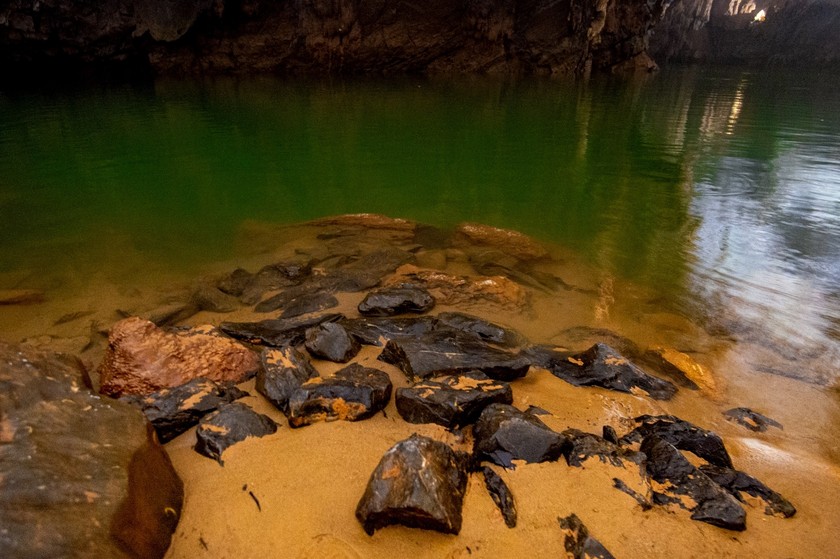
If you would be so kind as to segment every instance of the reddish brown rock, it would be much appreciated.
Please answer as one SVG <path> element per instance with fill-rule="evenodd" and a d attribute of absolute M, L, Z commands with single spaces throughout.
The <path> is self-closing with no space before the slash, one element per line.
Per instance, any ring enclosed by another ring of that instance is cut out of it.
<path fill-rule="evenodd" d="M 238 342 L 196 329 L 185 332 L 171 333 L 157 327 L 150 322 L 134 316 L 118 322 L 111 328 L 109 342 L 104 359 L 99 368 L 102 393 L 115 397 L 125 394 L 147 394 L 166 388 L 180 386 L 195 378 L 202 377 L 219 382 L 241 382 L 256 372 L 260 368 L 258 356 Z"/>
<path fill-rule="evenodd" d="M 492 247 L 521 260 L 530 260 L 543 258 L 548 255 L 546 249 L 536 241 L 520 232 L 474 223 L 463 223 L 457 228 L 453 241 L 454 246 L 475 246 Z"/>

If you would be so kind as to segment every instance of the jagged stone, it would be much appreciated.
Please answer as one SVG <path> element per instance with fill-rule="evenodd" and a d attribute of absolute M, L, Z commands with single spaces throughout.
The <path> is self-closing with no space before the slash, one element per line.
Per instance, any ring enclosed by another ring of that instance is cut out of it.
<path fill-rule="evenodd" d="M 525 340 L 518 332 L 493 323 L 472 315 L 458 312 L 446 312 L 436 315 L 439 323 L 453 329 L 474 335 L 487 342 L 499 345 L 505 347 L 518 347 L 524 344 Z"/>
<path fill-rule="evenodd" d="M 620 439 L 621 444 L 627 444 L 638 442 L 651 435 L 655 435 L 681 450 L 689 451 L 713 465 L 729 468 L 733 467 L 731 459 L 720 436 L 715 433 L 696 426 L 675 416 L 667 415 L 654 416 L 644 415 L 634 419 L 640 425 Z"/>
<path fill-rule="evenodd" d="M 410 285 L 403 285 L 395 287 L 382 288 L 369 293 L 358 306 L 359 313 L 366 316 L 384 317 L 407 313 L 426 313 L 435 306 L 435 299 L 426 289 Z"/>
<path fill-rule="evenodd" d="M 482 412 L 474 428 L 474 455 L 479 460 L 487 460 L 506 468 L 512 468 L 512 460 L 522 460 L 532 463 L 558 460 L 568 443 L 565 437 L 549 428 L 535 416 L 523 412 L 510 405 L 502 404 L 489 404 Z"/>
<path fill-rule="evenodd" d="M 312 378 L 302 384 L 290 397 L 288 418 L 290 426 L 299 427 L 321 421 L 343 420 L 356 421 L 368 418 L 384 408 L 390 399 L 392 386 L 389 376 L 385 372 L 354 363 L 342 369 L 329 378 Z"/>
<path fill-rule="evenodd" d="M 728 410 L 722 414 L 728 420 L 733 421 L 754 432 L 764 432 L 771 426 L 783 430 L 783 426 L 778 422 L 764 415 L 744 407 L 739 407 Z"/>
<path fill-rule="evenodd" d="M 397 389 L 395 397 L 397 410 L 404 420 L 410 423 L 435 423 L 450 428 L 461 427 L 475 422 L 483 409 L 491 403 L 512 404 L 512 390 L 508 384 L 500 381 L 494 381 L 479 371 L 471 371 L 458 375 L 451 375 L 423 381 L 412 387 Z"/>
<path fill-rule="evenodd" d="M 341 321 L 342 326 L 355 338 L 364 344 L 369 345 L 382 346 L 389 340 L 404 338 L 413 338 L 427 333 L 433 330 L 438 323 L 437 318 L 430 316 L 420 316 L 416 317 L 364 317 L 353 319 L 346 319 Z"/>
<path fill-rule="evenodd" d="M 612 426 L 606 425 L 602 427 L 603 438 L 606 440 L 614 444 L 619 444 L 619 438 L 615 429 Z"/>
<path fill-rule="evenodd" d="M 310 354 L 314 357 L 336 362 L 345 363 L 351 360 L 359 351 L 361 347 L 358 341 L 346 331 L 340 323 L 331 323 L 322 324 L 307 331 L 305 345 Z"/>
<path fill-rule="evenodd" d="M 264 349 L 261 355 L 262 368 L 257 374 L 255 388 L 261 394 L 280 410 L 288 414 L 289 400 L 294 392 L 306 381 L 319 376 L 317 372 L 306 357 L 291 346 L 280 349 Z"/>
<path fill-rule="evenodd" d="M 256 322 L 235 323 L 231 322 L 223 322 L 219 327 L 224 333 L 234 338 L 256 344 L 278 347 L 299 345 L 304 342 L 306 331 L 310 328 L 326 322 L 336 322 L 344 317 L 340 314 L 332 313 L 310 317 L 283 319 L 273 319 Z"/>
<path fill-rule="evenodd" d="M 250 437 L 261 437 L 275 433 L 278 425 L 266 415 L 257 413 L 245 404 L 235 402 L 222 405 L 217 411 L 203 417 L 199 422 L 196 432 L 197 441 L 195 449 L 198 453 L 213 459 L 223 465 L 222 454 L 229 447 Z"/>
<path fill-rule="evenodd" d="M 611 464 L 617 467 L 624 467 L 626 461 L 639 465 L 644 464 L 645 457 L 642 453 L 623 448 L 601 437 L 575 429 L 567 429 L 561 433 L 570 442 L 564 450 L 564 455 L 569 466 L 581 467 L 589 458 L 596 457 L 602 462 Z"/>
<path fill-rule="evenodd" d="M 372 474 L 365 491 L 356 509 L 356 517 L 370 536 L 378 529 L 395 524 L 458 535 L 462 522 L 462 506 L 468 478 L 466 457 L 456 453 L 446 444 L 415 434 L 409 438 L 398 443 L 386 452 Z"/>
<path fill-rule="evenodd" d="M 486 487 L 491 497 L 501 513 L 508 528 L 514 528 L 517 523 L 517 512 L 513 496 L 508 486 L 500 476 L 488 466 L 484 466 L 482 470 Z"/>
<path fill-rule="evenodd" d="M 291 318 L 332 308 L 338 306 L 338 300 L 331 294 L 321 292 L 303 295 L 290 300 L 284 308 L 280 318 L 283 319 Z"/>
<path fill-rule="evenodd" d="M 590 535 L 588 529 L 574 513 L 564 518 L 558 517 L 558 522 L 564 535 L 564 548 L 569 559 L 614 559 L 614 557 L 599 541 Z"/>
<path fill-rule="evenodd" d="M 675 446 L 656 435 L 649 435 L 642 441 L 641 450 L 647 457 L 646 468 L 648 474 L 654 482 L 654 503 L 659 504 L 674 504 L 691 512 L 691 519 L 705 522 L 726 529 L 740 531 L 746 529 L 746 513 L 734 497 L 688 461 Z"/>
<path fill-rule="evenodd" d="M 743 472 L 729 468 L 710 465 L 700 465 L 699 470 L 731 494 L 741 502 L 745 502 L 744 493 L 761 500 L 765 503 L 765 514 L 782 516 L 788 518 L 796 514 L 796 508 L 786 499 L 782 495 L 771 489 L 759 480 Z"/>

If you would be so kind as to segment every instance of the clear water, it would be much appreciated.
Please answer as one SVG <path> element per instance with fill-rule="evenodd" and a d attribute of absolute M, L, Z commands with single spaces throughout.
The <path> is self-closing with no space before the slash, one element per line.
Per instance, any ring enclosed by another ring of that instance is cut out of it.
<path fill-rule="evenodd" d="M 272 79 L 158 82 L 152 85 L 75 88 L 59 92 L 7 90 L 0 93 L 0 240 L 0 288 L 21 287 L 19 270 L 40 278 L 69 274 L 81 280 L 105 265 L 130 267 L 138 257 L 183 269 L 233 255 L 235 232 L 245 220 L 291 223 L 331 214 L 371 211 L 446 227 L 465 220 L 520 230 L 539 239 L 569 247 L 597 267 L 660 294 L 663 307 L 688 315 L 730 336 L 769 342 L 790 353 L 829 359 L 840 352 L 840 76 L 815 73 L 751 73 L 732 70 L 673 69 L 636 81 L 597 79 L 588 84 L 474 79 L 455 81 L 288 82 Z M 804 377 L 830 383 L 831 370 Z"/>

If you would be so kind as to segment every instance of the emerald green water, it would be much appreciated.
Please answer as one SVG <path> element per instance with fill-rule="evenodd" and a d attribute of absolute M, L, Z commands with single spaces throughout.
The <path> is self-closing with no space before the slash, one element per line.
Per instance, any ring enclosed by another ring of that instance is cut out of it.
<path fill-rule="evenodd" d="M 772 74 L 722 70 L 674 69 L 637 81 L 598 79 L 586 84 L 522 80 L 291 82 L 272 79 L 160 82 L 145 86 L 78 87 L 59 92 L 7 90 L 0 93 L 0 269 L 12 279 L 18 269 L 40 277 L 58 271 L 83 277 L 102 263 L 142 257 L 173 267 L 188 267 L 232 256 L 235 233 L 244 220 L 290 223 L 339 213 L 376 212 L 446 227 L 466 220 L 519 230 L 545 241 L 566 245 L 604 271 L 647 286 L 680 312 L 714 315 L 719 307 L 734 308 L 741 319 L 768 329 L 795 348 L 837 355 L 840 323 L 840 76 L 814 73 Z"/>

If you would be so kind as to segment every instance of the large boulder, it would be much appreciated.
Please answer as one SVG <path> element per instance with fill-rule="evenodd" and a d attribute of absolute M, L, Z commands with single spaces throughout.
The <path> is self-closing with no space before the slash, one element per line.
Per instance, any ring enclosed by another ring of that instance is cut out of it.
<path fill-rule="evenodd" d="M 118 322 L 111 328 L 106 353 L 99 370 L 102 393 L 112 396 L 120 396 L 124 394 L 147 394 L 166 388 L 180 386 L 195 378 L 201 377 L 220 382 L 240 382 L 252 376 L 260 367 L 256 354 L 239 343 L 224 337 L 210 334 L 201 328 L 182 332 L 168 332 L 141 318 L 131 317 Z"/>
<path fill-rule="evenodd" d="M 179 519 L 183 500 L 183 487 L 167 455 L 141 412 L 125 402 L 102 398 L 89 392 L 83 385 L 81 368 L 76 360 L 0 343 L 0 528 L 0 557 L 163 557 Z"/>
<path fill-rule="evenodd" d="M 534 463 L 557 460 L 563 453 L 569 442 L 564 436 L 552 430 L 534 415 L 523 412 L 510 405 L 502 404 L 490 404 L 482 412 L 474 428 L 474 456 L 479 460 L 488 460 L 502 467 L 511 468 L 513 460 L 523 460 L 529 463 Z"/>

